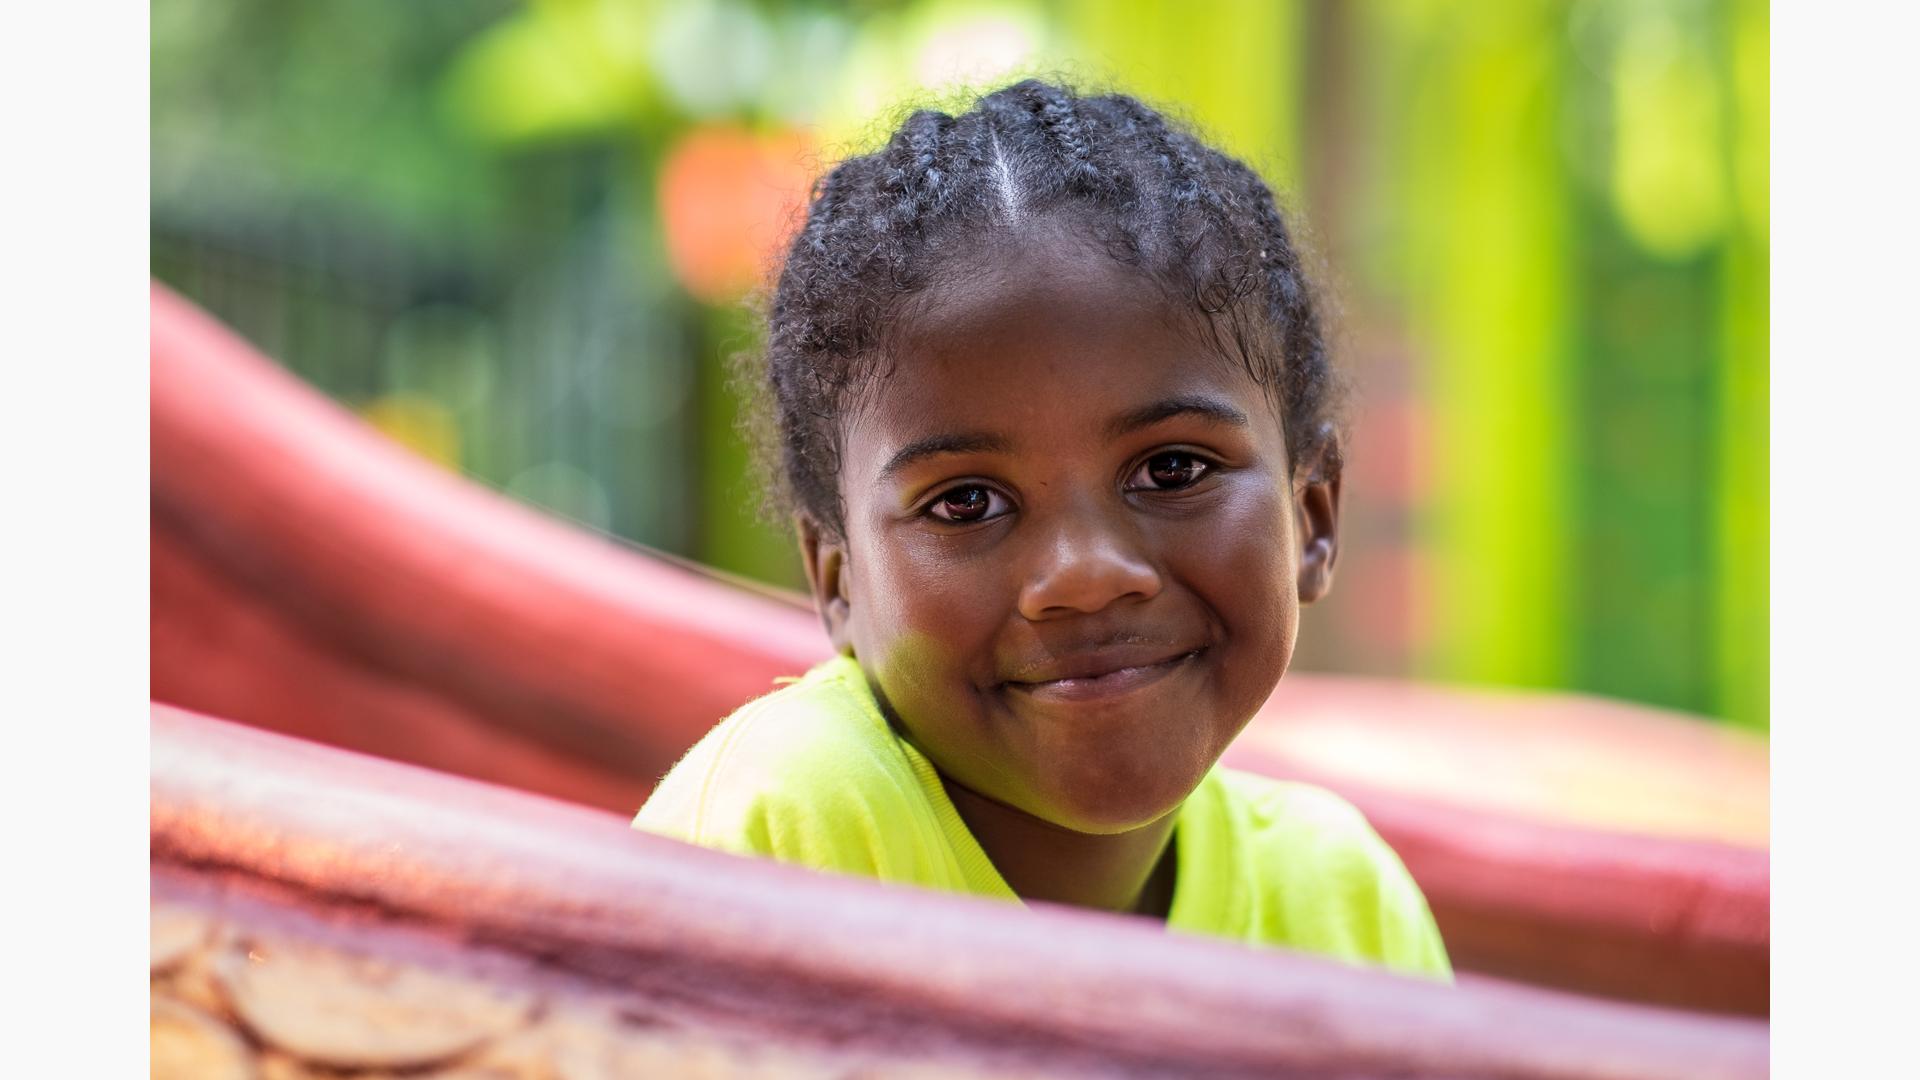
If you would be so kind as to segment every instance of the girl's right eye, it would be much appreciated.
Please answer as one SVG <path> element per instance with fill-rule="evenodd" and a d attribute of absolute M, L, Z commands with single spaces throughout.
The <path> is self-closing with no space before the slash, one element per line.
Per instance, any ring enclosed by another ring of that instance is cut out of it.
<path fill-rule="evenodd" d="M 970 484 L 951 489 L 938 496 L 925 511 L 940 520 L 956 523 L 974 523 L 1003 515 L 1008 509 L 1006 498 L 984 485 Z"/>

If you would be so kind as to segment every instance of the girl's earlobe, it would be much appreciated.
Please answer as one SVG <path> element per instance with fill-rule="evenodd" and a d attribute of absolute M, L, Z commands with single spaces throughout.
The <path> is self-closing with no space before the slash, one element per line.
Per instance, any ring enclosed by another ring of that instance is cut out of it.
<path fill-rule="evenodd" d="M 1338 550 L 1338 525 L 1341 484 L 1342 459 L 1337 435 L 1330 429 L 1324 430 L 1311 458 L 1304 462 L 1306 480 L 1297 486 L 1295 501 L 1296 537 L 1300 546 L 1296 594 L 1300 603 L 1309 604 L 1321 599 L 1330 589 Z"/>
<path fill-rule="evenodd" d="M 837 652 L 852 653 L 849 627 L 850 605 L 844 543 L 828 540 L 818 525 L 804 516 L 796 516 L 795 523 L 803 564 L 817 611 Z"/>
<path fill-rule="evenodd" d="M 1330 589 L 1336 552 L 1336 548 L 1331 538 L 1322 536 L 1310 539 L 1304 546 L 1299 566 L 1298 579 L 1298 598 L 1300 603 L 1309 604 L 1321 599 Z"/>

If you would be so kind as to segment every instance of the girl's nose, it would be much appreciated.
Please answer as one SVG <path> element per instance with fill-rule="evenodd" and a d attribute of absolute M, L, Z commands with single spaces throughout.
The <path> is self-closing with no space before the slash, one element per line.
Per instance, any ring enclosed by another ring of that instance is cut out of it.
<path fill-rule="evenodd" d="M 1162 589 L 1161 572 L 1141 548 L 1138 537 L 1123 525 L 1082 518 L 1064 523 L 1039 541 L 1032 570 L 1025 575 L 1018 604 L 1021 615 L 1032 622 L 1101 610 L 1122 599 L 1150 599 Z"/>

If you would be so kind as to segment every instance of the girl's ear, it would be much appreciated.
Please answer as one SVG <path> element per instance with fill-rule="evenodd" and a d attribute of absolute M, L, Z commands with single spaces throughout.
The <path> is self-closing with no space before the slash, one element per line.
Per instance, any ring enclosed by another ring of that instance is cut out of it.
<path fill-rule="evenodd" d="M 830 541 L 816 523 L 804 515 L 796 515 L 795 524 L 803 564 L 814 601 L 836 651 L 850 655 L 852 651 L 849 627 L 850 605 L 845 572 L 846 556 L 844 542 Z"/>
<path fill-rule="evenodd" d="M 1296 593 L 1301 604 L 1310 604 L 1323 597 L 1330 588 L 1338 549 L 1338 522 L 1340 503 L 1342 460 L 1338 437 L 1331 427 L 1323 429 L 1312 451 L 1299 464 L 1294 485 L 1296 535 L 1300 548 Z"/>

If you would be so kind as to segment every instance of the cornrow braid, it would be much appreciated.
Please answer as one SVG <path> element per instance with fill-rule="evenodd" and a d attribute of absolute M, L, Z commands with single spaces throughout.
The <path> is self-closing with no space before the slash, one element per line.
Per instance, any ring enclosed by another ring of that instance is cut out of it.
<path fill-rule="evenodd" d="M 1117 178 L 1126 174 L 1104 174 L 1095 163 L 1082 118 L 1073 99 L 1060 88 L 1036 82 L 1020 84 L 1032 94 L 1034 115 L 1042 130 L 1050 139 L 1065 170 L 1063 186 L 1075 195 L 1094 196 L 1105 194 Z"/>
<path fill-rule="evenodd" d="M 896 197 L 891 209 L 892 227 L 917 231 L 939 216 L 945 191 L 942 170 L 938 167 L 943 133 L 955 123 L 949 115 L 921 109 L 908 118 L 884 150 L 885 170 L 882 182 L 886 190 Z"/>
<path fill-rule="evenodd" d="M 1106 235 L 1108 252 L 1150 276 L 1205 317 L 1218 348 L 1245 366 L 1283 418 L 1291 460 L 1298 465 L 1337 424 L 1339 396 L 1311 287 L 1284 217 L 1267 185 L 1247 165 L 1206 145 L 1133 97 L 1120 94 L 1088 95 L 1031 79 L 985 95 L 959 116 L 923 108 L 911 114 L 880 151 L 843 160 L 816 183 L 804 223 L 785 254 L 767 308 L 766 349 L 742 375 L 761 396 L 762 425 L 750 429 L 776 511 L 797 512 L 833 539 L 844 535 L 839 488 L 841 421 L 858 392 L 884 374 L 885 332 L 906 301 L 934 280 L 953 249 L 994 228 L 1019 228 L 1027 216 L 1066 214 Z"/>

